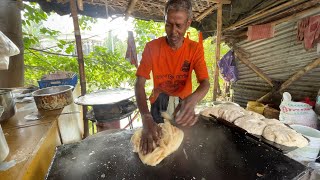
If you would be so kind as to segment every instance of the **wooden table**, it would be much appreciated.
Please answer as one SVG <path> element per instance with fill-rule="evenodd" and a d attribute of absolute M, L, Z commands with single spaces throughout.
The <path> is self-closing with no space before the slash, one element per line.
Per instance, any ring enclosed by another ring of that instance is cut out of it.
<path fill-rule="evenodd" d="M 83 135 L 83 128 L 82 111 L 81 106 L 73 104 L 69 105 L 62 109 L 51 111 L 38 111 L 34 102 L 30 103 L 16 103 L 17 110 L 16 114 L 12 118 L 1 124 L 3 130 L 10 150 L 9 154 L 5 161 L 7 162 L 14 160 L 16 165 L 5 171 L 0 171 L 0 179 L 6 180 L 15 179 L 44 179 L 49 167 L 55 151 L 56 146 L 74 142 L 81 140 Z M 37 113 L 44 117 L 39 120 L 27 121 L 24 117 L 32 113 Z M 75 99 L 80 94 L 78 86 L 74 91 L 73 95 Z"/>

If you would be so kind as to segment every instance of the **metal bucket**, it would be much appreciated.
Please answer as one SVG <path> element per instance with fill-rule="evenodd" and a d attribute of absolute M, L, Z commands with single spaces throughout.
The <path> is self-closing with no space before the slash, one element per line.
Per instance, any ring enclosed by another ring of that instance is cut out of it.
<path fill-rule="evenodd" d="M 1 122 L 10 118 L 14 115 L 16 111 L 15 106 L 15 102 L 13 98 L 13 96 L 11 90 L 4 90 L 0 89 L 0 106 L 3 106 L 4 110 L 3 114 L 0 117 L 0 122 Z"/>

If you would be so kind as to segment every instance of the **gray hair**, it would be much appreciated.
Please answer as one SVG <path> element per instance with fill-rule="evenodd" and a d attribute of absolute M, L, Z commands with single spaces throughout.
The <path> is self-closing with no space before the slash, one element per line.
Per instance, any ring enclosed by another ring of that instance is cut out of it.
<path fill-rule="evenodd" d="M 185 11 L 188 15 L 188 19 L 192 19 L 192 7 L 191 0 L 170 0 L 166 3 L 165 10 L 165 14 L 166 16 L 169 10 L 181 11 Z"/>

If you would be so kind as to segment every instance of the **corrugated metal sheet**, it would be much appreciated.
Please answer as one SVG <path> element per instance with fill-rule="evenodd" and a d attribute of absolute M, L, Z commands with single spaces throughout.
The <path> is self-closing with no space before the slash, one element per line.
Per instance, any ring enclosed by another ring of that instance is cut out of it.
<path fill-rule="evenodd" d="M 258 67 L 273 80 L 283 82 L 291 77 L 295 73 L 316 59 L 320 57 L 320 55 L 316 53 L 316 48 L 306 51 L 303 46 L 302 42 L 297 41 L 297 22 L 293 22 L 289 23 L 288 22 L 277 25 L 275 28 L 275 37 L 266 40 L 250 41 L 245 40 L 237 44 L 241 48 L 250 55 L 248 59 L 250 61 Z M 234 101 L 238 103 L 242 106 L 246 106 L 247 100 L 254 100 L 258 99 L 271 90 L 271 87 L 262 79 L 256 75 L 257 74 L 240 61 L 237 61 L 237 66 L 239 73 L 239 80 L 231 85 L 234 92 Z M 320 88 L 320 67 L 318 67 L 311 71 L 289 86 L 290 87 L 286 90 L 292 94 L 293 98 L 298 99 L 308 96 L 314 99 L 316 96 L 317 92 Z"/>

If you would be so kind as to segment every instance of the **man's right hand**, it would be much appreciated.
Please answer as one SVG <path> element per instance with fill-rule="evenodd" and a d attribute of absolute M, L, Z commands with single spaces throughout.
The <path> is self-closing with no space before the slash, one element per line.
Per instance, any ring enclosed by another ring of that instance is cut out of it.
<path fill-rule="evenodd" d="M 140 142 L 140 149 L 144 155 L 145 155 L 152 152 L 154 149 L 154 143 L 158 146 L 159 141 L 162 135 L 161 127 L 158 126 L 157 123 L 154 122 L 152 117 L 151 114 L 144 114 L 146 115 L 142 115 L 143 127 L 142 134 Z"/>

